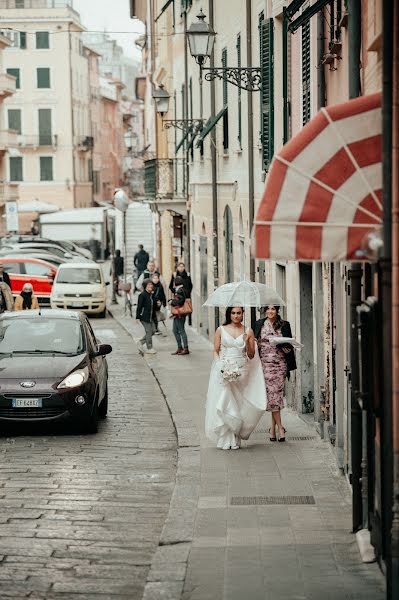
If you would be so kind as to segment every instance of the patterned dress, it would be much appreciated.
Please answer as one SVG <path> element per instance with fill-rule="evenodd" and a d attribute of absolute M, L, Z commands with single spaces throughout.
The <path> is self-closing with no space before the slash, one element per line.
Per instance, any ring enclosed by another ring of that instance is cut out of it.
<path fill-rule="evenodd" d="M 279 348 L 270 344 L 269 337 L 274 336 L 281 336 L 281 330 L 276 331 L 267 319 L 262 328 L 259 343 L 260 356 L 267 392 L 267 411 L 278 411 L 284 408 L 284 392 L 285 380 L 287 373 L 287 366 L 284 352 Z"/>

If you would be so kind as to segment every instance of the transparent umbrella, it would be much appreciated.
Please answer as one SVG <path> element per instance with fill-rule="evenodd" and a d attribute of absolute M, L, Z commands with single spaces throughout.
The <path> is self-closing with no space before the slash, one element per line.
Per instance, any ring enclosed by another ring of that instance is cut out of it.
<path fill-rule="evenodd" d="M 37 200 L 33 200 L 33 201 L 18 205 L 18 213 L 28 213 L 33 212 L 41 214 L 47 214 L 59 211 L 59 207 L 53 204 Z"/>
<path fill-rule="evenodd" d="M 245 280 L 237 282 L 224 284 L 218 288 L 212 293 L 204 304 L 204 306 L 225 307 L 233 306 L 254 307 L 259 307 L 267 305 L 285 306 L 285 302 L 277 292 L 271 287 L 265 284 Z"/>

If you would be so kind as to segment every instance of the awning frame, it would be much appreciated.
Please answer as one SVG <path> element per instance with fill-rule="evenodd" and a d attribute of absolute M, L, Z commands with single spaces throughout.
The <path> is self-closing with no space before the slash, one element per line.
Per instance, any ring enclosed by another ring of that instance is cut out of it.
<path fill-rule="evenodd" d="M 167 9 L 173 2 L 174 5 L 174 0 L 167 0 L 165 4 L 163 6 L 159 14 L 155 19 L 154 22 L 156 23 Z"/>
<path fill-rule="evenodd" d="M 326 6 L 331 0 L 317 0 L 314 4 L 310 6 L 299 16 L 293 21 L 288 24 L 288 29 L 291 33 L 295 33 L 298 29 L 308 22 L 311 18 Z M 286 18 L 289 19 L 289 15 L 287 13 L 288 8 L 285 12 Z M 295 13 L 301 7 L 299 6 Z M 301 1 L 301 6 L 303 3 Z"/>
<path fill-rule="evenodd" d="M 175 155 L 176 155 L 188 137 L 193 128 L 192 127 L 188 127 L 187 130 L 182 137 L 182 138 L 175 148 Z"/>
<path fill-rule="evenodd" d="M 216 125 L 221 118 L 225 115 L 228 109 L 227 103 L 219 112 L 218 114 L 210 118 L 201 131 L 196 144 L 196 147 L 199 148 L 207 136 L 212 130 Z"/>

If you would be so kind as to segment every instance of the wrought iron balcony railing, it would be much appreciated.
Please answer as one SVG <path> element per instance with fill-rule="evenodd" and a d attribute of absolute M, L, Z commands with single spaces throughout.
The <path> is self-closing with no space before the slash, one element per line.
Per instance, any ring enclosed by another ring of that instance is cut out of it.
<path fill-rule="evenodd" d="M 144 162 L 145 184 L 145 195 L 150 198 L 157 199 L 164 199 L 181 198 L 185 196 L 186 188 L 186 168 L 184 159 L 151 159 Z"/>

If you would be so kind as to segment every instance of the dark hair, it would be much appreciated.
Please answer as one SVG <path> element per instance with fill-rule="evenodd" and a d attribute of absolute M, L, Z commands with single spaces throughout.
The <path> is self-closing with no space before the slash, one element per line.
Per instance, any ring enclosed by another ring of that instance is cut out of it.
<path fill-rule="evenodd" d="M 153 284 L 152 280 L 150 278 L 146 278 L 145 280 L 144 278 L 142 285 L 144 290 L 146 290 L 147 285 L 149 284 Z"/>
<path fill-rule="evenodd" d="M 115 253 L 117 257 L 121 256 L 121 252 L 118 248 L 115 252 Z"/>
<path fill-rule="evenodd" d="M 276 319 L 273 325 L 274 330 L 276 331 L 280 329 L 283 323 L 283 318 L 282 320 L 280 313 L 279 315 L 280 307 L 281 306 L 270 304 L 265 307 L 265 310 L 272 306 L 273 307 L 276 309 Z"/>
<path fill-rule="evenodd" d="M 226 310 L 225 321 L 223 324 L 223 325 L 227 325 L 232 323 L 231 315 L 233 308 L 241 308 L 241 309 L 244 315 L 244 308 L 242 307 L 236 306 L 238 307 L 228 307 Z"/>
<path fill-rule="evenodd" d="M 182 277 L 178 276 L 176 276 L 174 282 L 175 287 L 182 285 L 184 285 L 184 281 Z"/>
<path fill-rule="evenodd" d="M 144 248 L 145 247 L 141 244 L 139 244 L 138 246 L 142 251 Z"/>

